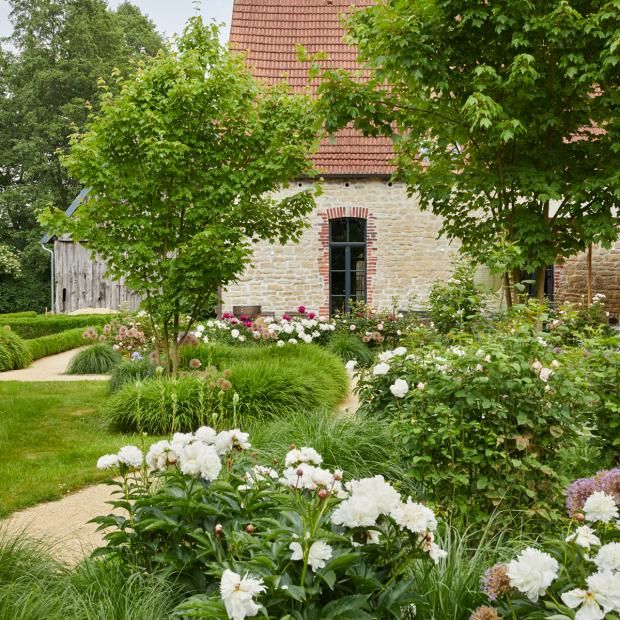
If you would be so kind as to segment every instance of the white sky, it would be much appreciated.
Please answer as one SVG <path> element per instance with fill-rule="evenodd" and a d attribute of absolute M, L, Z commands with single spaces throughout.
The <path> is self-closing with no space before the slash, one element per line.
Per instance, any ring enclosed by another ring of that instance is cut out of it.
<path fill-rule="evenodd" d="M 199 4 L 201 13 L 205 19 L 214 19 L 218 22 L 224 22 L 226 26 L 222 34 L 226 39 L 230 23 L 233 0 L 204 0 L 197 2 L 190 0 L 130 0 L 154 21 L 158 30 L 168 36 L 174 33 L 180 33 L 186 21 L 195 11 L 194 6 Z M 9 14 L 9 4 L 7 0 L 0 0 L 0 38 L 9 35 L 11 31 L 11 25 L 8 18 Z M 110 6 L 115 7 L 123 0 L 107 0 Z"/>

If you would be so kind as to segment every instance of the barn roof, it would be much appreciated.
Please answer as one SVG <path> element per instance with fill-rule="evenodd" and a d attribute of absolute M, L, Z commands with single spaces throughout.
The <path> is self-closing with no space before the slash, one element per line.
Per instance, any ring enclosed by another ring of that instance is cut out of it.
<path fill-rule="evenodd" d="M 70 217 L 76 210 L 84 201 L 90 190 L 90 188 L 84 188 L 76 197 L 68 208 L 64 214 Z M 45 244 L 53 240 L 54 236 L 46 233 L 41 239 L 40 242 L 41 244 Z"/>
<path fill-rule="evenodd" d="M 341 19 L 355 7 L 364 7 L 372 5 L 374 0 L 234 0 L 230 39 L 231 46 L 235 49 L 247 52 L 248 63 L 256 77 L 264 79 L 272 84 L 285 79 L 296 92 L 303 92 L 310 84 L 308 77 L 309 64 L 298 61 L 296 47 L 302 44 L 309 53 L 326 52 L 329 59 L 322 63 L 325 68 L 339 68 L 351 71 L 358 69 L 356 49 L 343 42 L 344 32 Z M 366 137 L 348 126 L 330 140 L 324 140 L 314 158 L 316 168 L 325 175 L 345 176 L 366 175 L 390 175 L 395 169 L 389 162 L 394 156 L 391 140 L 383 137 L 376 138 Z"/>

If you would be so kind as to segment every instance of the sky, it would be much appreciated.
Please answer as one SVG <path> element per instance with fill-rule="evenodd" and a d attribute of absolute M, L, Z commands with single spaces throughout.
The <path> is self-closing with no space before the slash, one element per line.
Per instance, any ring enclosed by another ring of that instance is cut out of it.
<path fill-rule="evenodd" d="M 200 11 L 204 18 L 214 19 L 218 22 L 224 22 L 226 26 L 222 34 L 226 39 L 230 22 L 233 0 L 204 0 L 200 1 L 188 0 L 130 0 L 154 21 L 158 30 L 168 36 L 174 33 L 180 33 L 186 20 L 195 12 L 194 5 L 200 5 Z M 0 0 L 0 37 L 10 35 L 11 27 L 8 17 L 9 13 L 9 4 L 7 0 Z M 111 7 L 116 7 L 123 0 L 107 0 Z"/>

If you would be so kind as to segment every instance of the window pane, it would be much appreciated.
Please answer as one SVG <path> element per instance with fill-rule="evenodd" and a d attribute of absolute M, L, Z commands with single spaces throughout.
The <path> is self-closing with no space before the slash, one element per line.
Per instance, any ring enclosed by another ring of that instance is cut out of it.
<path fill-rule="evenodd" d="M 366 284 L 366 274 L 364 270 L 359 272 L 351 272 L 351 296 L 359 298 L 363 298 L 365 294 Z"/>
<path fill-rule="evenodd" d="M 355 271 L 365 271 L 365 247 L 351 247 L 351 269 Z"/>
<path fill-rule="evenodd" d="M 335 219 L 330 221 L 330 237 L 331 241 L 336 242 L 343 242 L 347 241 L 347 219 Z"/>
<path fill-rule="evenodd" d="M 349 242 L 365 242 L 366 232 L 365 233 L 366 224 L 365 220 L 361 219 L 350 219 L 349 222 Z"/>
<path fill-rule="evenodd" d="M 345 272 L 331 272 L 331 291 L 332 295 L 345 295 Z"/>
<path fill-rule="evenodd" d="M 331 247 L 331 269 L 336 270 L 345 270 L 345 265 L 346 247 L 342 246 L 343 247 Z"/>

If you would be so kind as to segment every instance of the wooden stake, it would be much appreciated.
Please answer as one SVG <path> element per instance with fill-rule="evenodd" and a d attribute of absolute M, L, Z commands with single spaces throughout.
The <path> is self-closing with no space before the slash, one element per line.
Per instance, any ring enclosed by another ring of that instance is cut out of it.
<path fill-rule="evenodd" d="M 587 251 L 587 307 L 591 306 L 593 302 L 593 280 L 592 257 L 592 244 L 589 244 Z"/>

